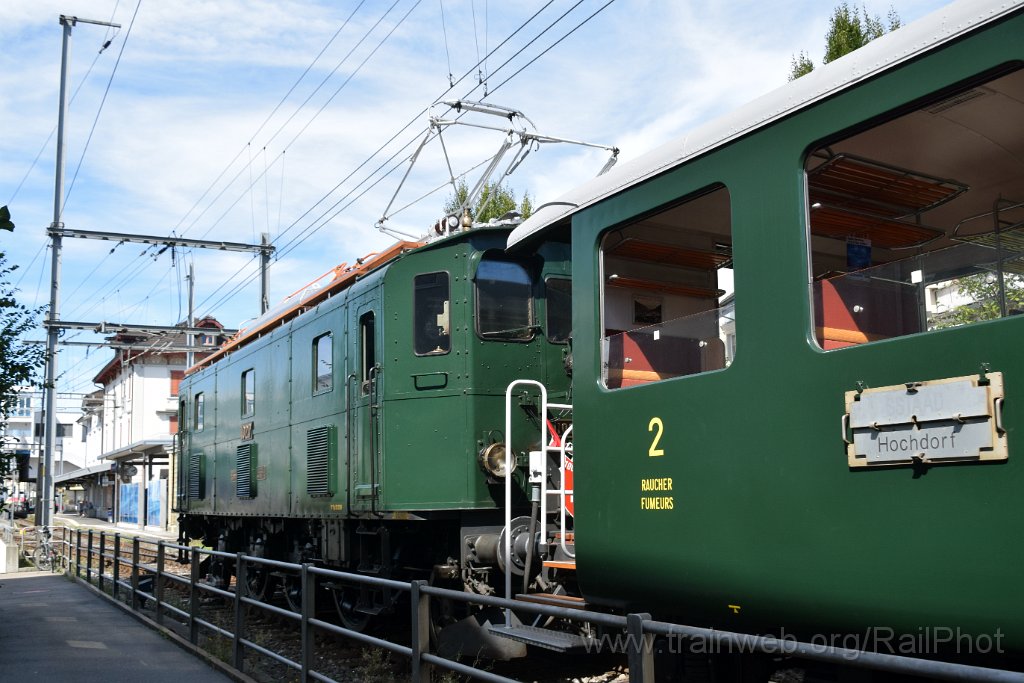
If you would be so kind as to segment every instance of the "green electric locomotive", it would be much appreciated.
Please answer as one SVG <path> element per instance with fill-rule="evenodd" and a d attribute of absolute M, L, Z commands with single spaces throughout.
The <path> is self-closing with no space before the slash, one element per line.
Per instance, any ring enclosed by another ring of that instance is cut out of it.
<path fill-rule="evenodd" d="M 349 267 L 340 266 L 243 330 L 225 348 L 191 369 L 180 386 L 180 523 L 183 539 L 201 539 L 212 548 L 399 579 L 430 579 L 487 592 L 507 563 L 501 545 L 504 470 L 516 465 L 505 456 L 505 390 L 511 380 L 527 377 L 551 387 L 552 395 L 566 400 L 570 381 L 566 368 L 571 317 L 568 245 L 549 244 L 521 257 L 504 253 L 509 227 L 487 227 L 448 234 L 428 243 L 402 243 Z M 335 590 L 339 611 L 347 626 L 362 627 L 368 616 L 390 608 L 384 593 L 352 599 Z M 278 577 L 285 579 L 284 595 L 298 608 L 300 583 L 253 565 L 247 576 L 249 594 L 268 598 Z M 228 582 L 233 569 L 227 562 L 209 567 L 212 580 Z M 529 511 L 528 489 L 518 486 L 515 502 Z M 516 423 L 541 419 L 527 410 L 518 410 Z M 533 446 L 525 436 L 516 448 L 525 452 Z M 523 566 L 523 557 L 512 557 L 513 566 Z"/>
<path fill-rule="evenodd" d="M 1010 666 L 1024 651 L 1024 548 L 1017 539 L 1024 506 L 1024 401 L 1024 175 L 1024 4 L 966 0 L 882 38 L 675 142 L 619 167 L 540 209 L 511 235 L 509 253 L 527 252 L 539 239 L 572 241 L 576 551 L 579 584 L 587 601 L 695 625 L 893 654 L 970 659 Z"/>

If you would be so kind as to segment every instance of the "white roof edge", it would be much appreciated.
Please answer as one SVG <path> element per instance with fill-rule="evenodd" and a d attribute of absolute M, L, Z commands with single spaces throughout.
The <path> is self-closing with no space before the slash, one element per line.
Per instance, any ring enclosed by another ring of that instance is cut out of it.
<path fill-rule="evenodd" d="M 745 135 L 880 73 L 925 51 L 947 42 L 1003 17 L 1024 6 L 1024 0 L 958 0 L 906 26 L 880 37 L 861 48 L 815 70 L 727 114 L 579 186 L 553 202 L 541 204 L 532 215 L 510 234 L 507 245 L 511 247 L 536 235 L 560 220 L 621 190 L 681 164 L 690 159 Z"/>

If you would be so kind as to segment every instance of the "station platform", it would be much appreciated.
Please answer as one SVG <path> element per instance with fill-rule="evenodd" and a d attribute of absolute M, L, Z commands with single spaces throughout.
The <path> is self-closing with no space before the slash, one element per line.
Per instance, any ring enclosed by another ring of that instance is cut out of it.
<path fill-rule="evenodd" d="M 135 683 L 140 680 L 149 683 L 218 683 L 235 680 L 248 680 L 245 676 L 234 677 L 188 651 L 82 585 L 60 574 L 32 571 L 0 573 L 0 676 L 0 680 L 27 682 L 72 681 L 76 683 Z"/>

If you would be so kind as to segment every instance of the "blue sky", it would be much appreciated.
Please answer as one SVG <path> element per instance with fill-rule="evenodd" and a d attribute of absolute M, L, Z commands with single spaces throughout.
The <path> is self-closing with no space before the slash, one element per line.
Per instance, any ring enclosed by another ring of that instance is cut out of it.
<path fill-rule="evenodd" d="M 269 273 L 273 303 L 334 266 L 387 246 L 395 239 L 374 229 L 406 168 L 399 163 L 427 128 L 426 110 L 438 99 L 484 99 L 474 66 L 489 50 L 496 50 L 479 69 L 486 75 L 488 102 L 521 110 L 545 134 L 617 146 L 627 160 L 785 83 L 792 55 L 803 50 L 819 63 L 832 1 L 743 2 L 615 0 L 492 2 L 461 0 L 308 1 L 304 0 L 141 0 L 4 0 L 0 9 L 0 204 L 9 204 L 18 230 L 0 237 L 25 303 L 47 303 L 50 263 L 45 230 L 52 220 L 55 145 L 44 143 L 56 124 L 61 40 L 60 14 L 121 23 L 118 33 L 82 22 L 73 29 L 70 84 L 77 93 L 67 121 L 67 188 L 75 179 L 61 218 L 69 228 L 253 242 L 266 231 L 280 250 Z M 65 239 L 61 305 L 62 319 L 169 325 L 186 317 L 185 264 L 195 265 L 197 315 L 212 314 L 230 328 L 258 314 L 258 282 L 231 293 L 256 267 L 248 255 L 201 251 L 158 254 L 136 245 Z M 547 145 L 531 155 L 507 182 L 520 194 L 528 191 L 536 203 L 550 200 L 597 173 L 608 156 L 602 151 Z M 503 135 L 464 128 L 445 135 L 457 174 L 495 154 Z M 60 352 L 61 391 L 90 391 L 92 378 L 112 352 L 69 347 Z M 437 144 L 427 147 L 394 204 L 400 208 L 445 183 L 449 175 Z M 439 215 L 449 191 L 443 189 L 388 219 L 401 232 L 422 234 Z M 906 24 L 946 4 L 944 0 L 903 0 L 893 5 Z M 870 13 L 885 16 L 891 5 L 873 0 L 865 4 Z M 370 173 L 397 152 L 388 177 Z M 65 339 L 94 340 L 94 334 L 68 332 Z M 470 72 L 452 89 L 448 82 Z"/>

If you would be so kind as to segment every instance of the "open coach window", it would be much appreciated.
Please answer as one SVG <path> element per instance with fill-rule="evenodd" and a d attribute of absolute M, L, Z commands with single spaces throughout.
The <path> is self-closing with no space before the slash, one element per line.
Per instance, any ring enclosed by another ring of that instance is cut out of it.
<path fill-rule="evenodd" d="M 483 256 L 475 275 L 477 332 L 480 337 L 490 340 L 527 341 L 533 338 L 535 329 L 532 300 L 532 280 L 526 268 L 517 262 L 495 257 L 488 253 Z"/>
<path fill-rule="evenodd" d="M 958 326 L 1019 313 L 1024 307 L 1024 98 L 1024 71 L 1018 70 L 933 100 L 921 107 L 856 134 L 815 148 L 805 160 L 810 237 L 815 337 L 825 351 L 931 330 Z"/>
<path fill-rule="evenodd" d="M 727 188 L 717 186 L 694 195 L 677 204 L 605 233 L 601 245 L 602 289 L 602 376 L 608 388 L 629 387 L 724 368 L 731 363 L 735 349 L 734 306 L 730 201 Z"/>

